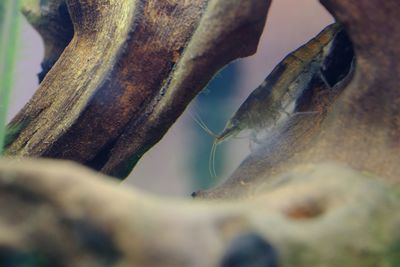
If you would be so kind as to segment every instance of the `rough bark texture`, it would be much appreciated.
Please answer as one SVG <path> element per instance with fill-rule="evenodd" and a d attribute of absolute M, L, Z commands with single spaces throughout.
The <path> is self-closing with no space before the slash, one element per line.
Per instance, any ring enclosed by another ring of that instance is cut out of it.
<path fill-rule="evenodd" d="M 7 151 L 8 155 L 70 159 L 87 165 L 108 174 L 123 178 L 129 173 L 136 162 L 151 146 L 158 142 L 183 111 L 188 104 L 220 68 L 236 58 L 250 55 L 255 52 L 264 24 L 270 1 L 263 0 L 245 1 L 198 0 L 194 1 L 165 0 L 139 1 L 105 1 L 71 0 L 66 2 L 74 28 L 74 37 L 52 69 L 44 79 L 35 95 L 10 124 L 22 129 Z M 54 22 L 59 28 L 68 23 L 57 13 L 62 1 L 57 1 L 44 7 L 52 15 L 42 14 L 30 19 L 45 37 L 58 38 L 52 31 L 45 31 L 42 26 L 46 25 L 51 28 Z M 32 14 L 35 6 L 40 9 L 38 0 L 25 7 L 25 13 Z M 58 52 L 52 56 L 59 56 Z"/>
<path fill-rule="evenodd" d="M 146 267 L 169 266 L 234 267 L 239 266 L 328 267 L 344 266 L 391 267 L 400 266 L 400 215 L 396 212 L 400 207 L 400 141 L 400 93 L 397 80 L 400 75 L 400 19 L 398 15 L 400 4 L 397 0 L 371 1 L 324 0 L 323 4 L 344 24 L 354 44 L 357 60 L 355 74 L 335 101 L 314 94 L 304 109 L 321 107 L 324 112 L 313 120 L 298 119 L 290 122 L 276 143 L 266 144 L 247 159 L 227 182 L 212 191 L 198 193 L 201 197 L 219 199 L 182 201 L 156 198 L 131 189 L 122 188 L 111 179 L 70 163 L 30 161 L 19 159 L 0 161 L 0 266 L 141 266 Z M 68 0 L 67 4 L 74 24 L 74 37 L 44 80 L 35 96 L 14 120 L 13 124 L 21 124 L 23 129 L 8 149 L 8 155 L 61 157 L 74 160 L 122 177 L 140 155 L 160 138 L 195 94 L 222 65 L 234 58 L 253 52 L 268 8 L 269 1 L 112 1 Z M 314 92 L 324 92 L 321 83 L 315 82 Z M 326 159 L 342 163 L 326 163 Z"/>

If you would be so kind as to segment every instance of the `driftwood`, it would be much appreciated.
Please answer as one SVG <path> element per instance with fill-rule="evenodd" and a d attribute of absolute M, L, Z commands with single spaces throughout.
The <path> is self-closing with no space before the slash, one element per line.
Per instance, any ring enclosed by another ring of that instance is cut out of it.
<path fill-rule="evenodd" d="M 214 199 L 182 201 L 154 197 L 135 190 L 122 188 L 115 181 L 99 174 L 68 163 L 52 161 L 26 161 L 21 156 L 71 159 L 107 174 L 124 177 L 144 152 L 158 141 L 184 109 L 188 103 L 218 69 L 231 60 L 254 52 L 269 5 L 269 1 L 120 1 L 67 0 L 66 4 L 74 27 L 74 36 L 61 55 L 63 44 L 55 45 L 49 37 L 46 44 L 58 60 L 44 79 L 37 93 L 11 123 L 22 128 L 6 151 L 17 158 L 0 161 L 0 266 L 19 266 L 17 261 L 34 266 L 231 266 L 338 266 L 400 266 L 399 208 L 400 158 L 400 95 L 397 79 L 400 75 L 400 19 L 398 15 L 400 4 L 397 0 L 321 1 L 345 27 L 354 45 L 356 60 L 354 73 L 342 87 L 342 93 L 327 101 L 314 95 L 305 109 L 324 108 L 315 123 L 302 119 L 292 122 L 276 143 L 266 143 L 249 157 L 225 183 L 210 191 L 197 193 L 198 197 Z M 65 1 L 53 1 L 47 14 L 35 13 L 33 0 L 24 10 L 34 25 L 57 24 L 61 32 L 70 32 L 70 24 L 65 24 L 59 11 Z M 326 90 L 317 82 L 315 92 Z M 313 128 L 304 135 L 304 130 L 311 124 Z"/>
<path fill-rule="evenodd" d="M 336 164 L 303 165 L 269 182 L 259 183 L 258 196 L 247 200 L 226 202 L 180 201 L 156 198 L 131 189 L 123 188 L 110 179 L 68 163 L 46 162 L 15 162 L 3 161 L 0 165 L 0 260 L 1 266 L 19 266 L 12 262 L 24 260 L 34 266 L 72 266 L 76 267 L 103 266 L 179 267 L 214 266 L 232 267 L 241 266 L 273 267 L 278 266 L 398 266 L 400 260 L 398 251 L 400 242 L 400 216 L 394 211 L 400 208 L 399 192 L 386 185 L 377 177 L 360 173 Z"/>
<path fill-rule="evenodd" d="M 8 148 L 7 155 L 60 158 L 73 160 L 90 166 L 105 173 L 123 178 L 129 173 L 136 162 L 150 147 L 159 141 L 193 98 L 207 83 L 219 69 L 234 59 L 254 53 L 265 22 L 269 1 L 262 0 L 237 2 L 216 0 L 179 1 L 175 0 L 131 1 L 74 1 L 66 1 L 75 31 L 73 38 L 57 62 L 44 79 L 35 95 L 14 119 L 10 125 L 21 129 L 13 143 Z M 37 28 L 42 29 L 44 24 L 50 29 L 54 23 L 69 32 L 64 24 L 58 22 L 63 18 L 57 17 L 64 1 L 57 1 L 52 5 L 46 6 L 52 16 L 45 14 L 43 23 L 36 22 L 42 16 L 34 13 L 40 1 L 36 1 L 24 8 Z M 50 39 L 45 41 L 49 51 L 54 45 Z M 59 56 L 58 52 L 48 58 Z M 46 36 L 52 35 L 44 30 Z"/>

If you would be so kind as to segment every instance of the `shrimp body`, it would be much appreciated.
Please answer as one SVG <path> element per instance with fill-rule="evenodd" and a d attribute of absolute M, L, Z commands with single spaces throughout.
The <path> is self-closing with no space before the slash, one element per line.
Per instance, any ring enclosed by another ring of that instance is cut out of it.
<path fill-rule="evenodd" d="M 343 29 L 338 23 L 334 23 L 325 28 L 321 33 L 307 43 L 285 57 L 273 70 L 267 77 L 260 86 L 253 91 L 229 120 L 223 130 L 217 135 L 211 133 L 215 138 L 211 151 L 209 161 L 209 168 L 212 176 L 216 176 L 215 167 L 214 163 L 217 145 L 229 138 L 245 130 L 251 130 L 254 137 L 253 141 L 258 142 L 257 134 L 265 131 L 269 133 L 270 129 L 280 123 L 286 117 L 295 111 L 296 102 L 302 94 L 309 86 L 313 78 L 317 75 L 330 87 L 321 71 L 324 67 L 324 60 L 329 55 L 335 36 Z"/>
<path fill-rule="evenodd" d="M 250 129 L 255 131 L 275 126 L 283 116 L 294 112 L 295 102 L 308 87 L 312 79 L 316 75 L 322 75 L 321 70 L 325 58 L 329 52 L 333 40 L 336 35 L 341 29 L 340 24 L 334 23 L 326 28 L 314 38 L 307 43 L 288 55 L 277 65 L 260 86 L 253 91 L 227 123 L 223 131 L 216 136 L 216 143 L 220 143 L 230 137 L 236 135 L 243 130 Z M 325 81 L 324 77 L 320 78 Z"/>

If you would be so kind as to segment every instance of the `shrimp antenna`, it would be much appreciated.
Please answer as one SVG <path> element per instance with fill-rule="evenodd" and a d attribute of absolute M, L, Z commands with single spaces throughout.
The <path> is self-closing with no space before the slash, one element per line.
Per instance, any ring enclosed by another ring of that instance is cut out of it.
<path fill-rule="evenodd" d="M 198 124 L 201 129 L 202 129 L 211 136 L 215 138 L 218 136 L 211 130 L 207 126 L 201 118 L 201 117 L 195 114 L 190 113 L 190 115 L 194 121 Z"/>
<path fill-rule="evenodd" d="M 216 178 L 217 176 L 217 174 L 215 168 L 215 160 L 216 150 L 218 143 L 218 139 L 214 139 L 216 140 L 213 142 L 210 154 L 209 161 L 209 172 L 211 176 L 211 177 Z"/>
<path fill-rule="evenodd" d="M 219 143 L 217 139 L 215 142 L 213 154 L 213 173 L 215 178 L 217 177 L 216 166 L 215 167 L 216 157 L 217 147 Z"/>

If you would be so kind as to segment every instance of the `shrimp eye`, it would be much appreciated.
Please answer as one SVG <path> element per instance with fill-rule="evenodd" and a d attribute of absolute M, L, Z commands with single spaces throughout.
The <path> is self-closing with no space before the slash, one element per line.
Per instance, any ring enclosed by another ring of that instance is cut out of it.
<path fill-rule="evenodd" d="M 236 127 L 238 127 L 240 123 L 239 119 L 235 118 L 230 121 L 230 125 L 229 125 L 231 128 Z"/>

